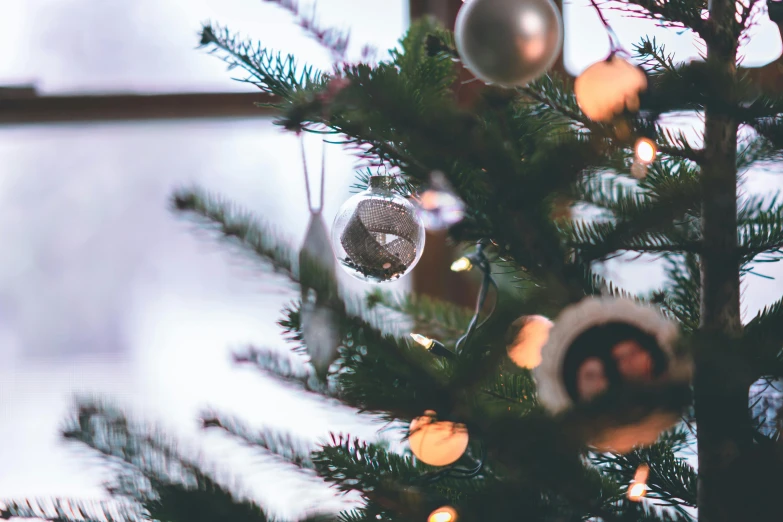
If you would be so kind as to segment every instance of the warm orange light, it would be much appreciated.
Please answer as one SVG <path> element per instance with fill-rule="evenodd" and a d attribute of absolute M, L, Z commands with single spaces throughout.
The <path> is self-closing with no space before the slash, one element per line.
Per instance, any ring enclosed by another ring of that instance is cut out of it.
<path fill-rule="evenodd" d="M 634 479 L 628 490 L 628 498 L 633 501 L 640 501 L 646 494 L 647 487 L 646 483 L 649 473 L 649 465 L 643 464 L 637 468 Z"/>
<path fill-rule="evenodd" d="M 522 368 L 532 369 L 538 366 L 542 360 L 542 349 L 548 340 L 549 334 L 553 324 L 550 320 L 543 316 L 537 315 L 519 317 L 512 325 L 512 327 L 522 323 L 511 344 L 507 346 L 507 352 L 510 359 L 518 366 Z"/>
<path fill-rule="evenodd" d="M 437 509 L 430 514 L 428 518 L 428 522 L 455 522 L 457 519 L 457 513 L 455 509 L 449 506 L 444 506 Z"/>
<path fill-rule="evenodd" d="M 445 466 L 454 463 L 463 455 L 467 448 L 469 440 L 468 430 L 464 424 L 435 420 L 436 415 L 434 411 L 428 410 L 424 415 L 413 420 L 410 426 L 410 434 L 408 440 L 412 453 L 421 461 L 432 466 Z"/>
<path fill-rule="evenodd" d="M 647 138 L 641 138 L 636 142 L 635 149 L 635 156 L 637 161 L 643 164 L 648 165 L 654 161 L 657 152 L 657 148 L 654 142 Z"/>

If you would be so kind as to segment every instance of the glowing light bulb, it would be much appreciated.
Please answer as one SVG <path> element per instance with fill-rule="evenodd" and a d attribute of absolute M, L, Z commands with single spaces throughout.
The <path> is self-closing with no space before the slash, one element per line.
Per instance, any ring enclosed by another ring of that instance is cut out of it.
<path fill-rule="evenodd" d="M 639 138 L 635 145 L 635 159 L 639 162 L 645 165 L 651 164 L 655 159 L 657 148 L 654 142 L 647 138 Z"/>
<path fill-rule="evenodd" d="M 646 485 L 642 483 L 633 483 L 628 491 L 628 498 L 633 501 L 637 501 L 641 500 L 641 498 L 645 496 L 646 490 Z"/>
<path fill-rule="evenodd" d="M 428 518 L 428 522 L 455 522 L 457 518 L 457 513 L 455 509 L 449 506 L 444 506 L 437 509 L 430 514 Z"/>
<path fill-rule="evenodd" d="M 647 487 L 646 483 L 649 473 L 649 465 L 643 464 L 637 468 L 634 479 L 629 487 L 627 495 L 630 500 L 639 502 L 646 494 Z"/>
<path fill-rule="evenodd" d="M 420 334 L 415 333 L 411 333 L 410 336 L 414 341 L 422 346 L 427 349 L 431 349 L 434 344 L 434 341 Z"/>
<path fill-rule="evenodd" d="M 473 265 L 470 260 L 466 257 L 461 257 L 452 263 L 450 269 L 455 272 L 459 272 L 471 270 Z"/>

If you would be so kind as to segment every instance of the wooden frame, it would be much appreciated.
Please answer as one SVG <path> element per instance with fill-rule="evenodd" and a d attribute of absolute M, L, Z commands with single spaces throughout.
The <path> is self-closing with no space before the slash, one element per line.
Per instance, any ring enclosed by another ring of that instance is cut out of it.
<path fill-rule="evenodd" d="M 180 94 L 138 95 L 90 95 L 68 96 L 40 96 L 32 95 L 0 97 L 0 124 L 16 124 L 83 121 L 180 119 L 187 118 L 268 116 L 271 112 L 267 109 L 258 107 L 254 104 L 270 101 L 271 97 L 263 93 L 202 93 Z"/>

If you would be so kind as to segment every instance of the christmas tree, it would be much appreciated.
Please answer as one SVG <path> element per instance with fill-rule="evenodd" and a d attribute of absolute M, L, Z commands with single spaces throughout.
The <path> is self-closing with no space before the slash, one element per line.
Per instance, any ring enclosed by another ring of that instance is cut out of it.
<path fill-rule="evenodd" d="M 282 433 L 250 431 L 238 420 L 215 413 L 204 416 L 204 428 L 222 430 L 301 469 L 311 470 L 339 491 L 359 493 L 362 505 L 339 515 L 318 513 L 312 519 L 352 522 L 385 520 L 678 521 L 780 520 L 783 515 L 783 449 L 763 391 L 783 377 L 783 302 L 777 301 L 743 326 L 740 317 L 740 278 L 758 261 L 778 261 L 783 243 L 783 208 L 776 198 L 747 197 L 738 192 L 739 176 L 752 165 L 778 160 L 783 149 L 783 97 L 759 88 L 751 73 L 738 66 L 737 47 L 765 6 L 759 1 L 632 0 L 614 7 L 676 29 L 689 28 L 705 42 L 705 60 L 681 63 L 654 39 L 642 38 L 627 57 L 620 47 L 573 82 L 547 70 L 559 51 L 563 29 L 549 0 L 470 0 L 453 33 L 425 20 L 414 24 L 387 61 L 340 65 L 322 73 L 213 25 L 203 26 L 200 42 L 268 95 L 284 130 L 330 134 L 376 168 L 359 173 L 357 187 L 372 189 L 349 204 L 333 238 L 338 262 L 360 279 L 384 282 L 408 271 L 421 253 L 421 221 L 448 227 L 452 241 L 472 248 L 453 268 L 478 272 L 482 279 L 475 312 L 417 295 L 402 298 L 377 290 L 358 300 L 341 290 L 317 207 L 300 253 L 258 218 L 198 189 L 182 190 L 171 198 L 174 210 L 206 221 L 222 236 L 257 256 L 302 286 L 302 300 L 285 309 L 280 324 L 298 354 L 311 358 L 311 371 L 299 373 L 283 355 L 256 349 L 235 357 L 302 389 L 410 428 L 406 452 L 340 434 L 311 451 Z M 57 520 L 265 521 L 264 509 L 223 485 L 159 433 L 129 421 L 122 412 L 100 401 L 85 401 L 63 434 L 99 452 L 117 473 L 109 488 L 118 503 L 89 505 L 63 501 L 3 503 L 0 516 Z M 658 253 L 667 265 L 667 285 L 648 295 L 632 295 L 601 277 L 601 264 L 623 252 Z M 704 119 L 698 140 L 666 128 L 660 117 L 685 110 Z M 345 45 L 342 35 L 302 23 L 338 56 Z M 392 311 L 412 319 L 411 337 L 388 329 L 383 320 Z M 697 467 L 682 455 L 686 447 L 698 450 Z M 487 83 L 464 83 L 466 68 Z M 459 89 L 474 90 L 467 102 Z"/>

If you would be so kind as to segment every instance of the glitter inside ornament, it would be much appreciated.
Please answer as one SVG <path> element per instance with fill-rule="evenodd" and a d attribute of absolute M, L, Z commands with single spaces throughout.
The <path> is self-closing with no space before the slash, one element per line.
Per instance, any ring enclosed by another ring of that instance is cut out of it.
<path fill-rule="evenodd" d="M 378 283 L 396 280 L 409 272 L 419 260 L 423 250 L 425 239 L 424 226 L 413 205 L 391 191 L 391 178 L 384 176 L 371 176 L 369 189 L 348 199 L 339 210 L 332 228 L 332 242 L 336 256 L 343 268 L 354 277 L 363 281 Z"/>

